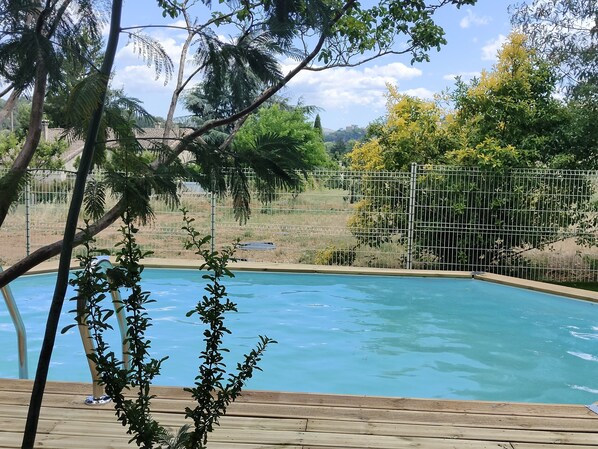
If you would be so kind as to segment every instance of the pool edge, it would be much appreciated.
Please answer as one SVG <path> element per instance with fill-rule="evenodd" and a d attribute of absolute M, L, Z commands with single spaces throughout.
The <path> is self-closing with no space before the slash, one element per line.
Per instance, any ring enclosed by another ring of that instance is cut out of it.
<path fill-rule="evenodd" d="M 333 266 L 298 264 L 245 262 L 234 262 L 229 265 L 232 271 L 292 272 L 299 273 L 344 274 L 426 277 L 467 278 L 496 283 L 581 300 L 598 303 L 598 292 L 542 282 L 523 279 L 502 275 L 480 272 L 428 270 L 416 270 L 381 268 Z M 149 268 L 165 268 L 198 269 L 202 263 L 198 260 L 165 258 L 167 259 L 147 258 L 142 263 Z M 56 271 L 58 264 L 57 260 L 43 263 L 27 272 L 27 274 L 41 274 Z M 70 265 L 73 269 L 78 267 L 78 260 L 73 260 Z M 111 262 L 115 263 L 114 257 L 110 257 Z"/>

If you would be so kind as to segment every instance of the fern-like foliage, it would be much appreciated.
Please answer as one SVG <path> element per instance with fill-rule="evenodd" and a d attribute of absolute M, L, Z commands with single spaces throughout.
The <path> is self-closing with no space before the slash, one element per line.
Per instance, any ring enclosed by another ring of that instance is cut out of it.
<path fill-rule="evenodd" d="M 65 113 L 65 121 L 75 137 L 85 138 L 90 118 L 92 114 L 100 104 L 103 93 L 106 80 L 101 74 L 95 72 L 82 80 L 73 87 L 71 94 L 67 102 Z"/>
<path fill-rule="evenodd" d="M 236 145 L 226 152 L 219 147 L 227 135 L 222 133 L 209 135 L 210 138 L 201 143 L 197 142 L 188 148 L 195 158 L 191 169 L 197 174 L 195 180 L 207 190 L 219 195 L 231 194 L 233 200 L 235 219 L 244 224 L 250 216 L 250 187 L 245 173 L 248 169 L 254 171 L 257 177 L 256 185 L 260 199 L 265 200 L 277 189 L 296 189 L 302 184 L 308 165 L 302 157 L 299 149 L 303 143 L 290 136 L 282 136 L 273 132 L 259 137 L 242 148 Z"/>
<path fill-rule="evenodd" d="M 195 58 L 198 65 L 204 67 L 203 82 L 194 94 L 204 99 L 214 112 L 214 118 L 226 117 L 250 105 L 257 95 L 263 88 L 274 84 L 280 80 L 282 76 L 277 57 L 281 55 L 295 54 L 291 49 L 284 47 L 269 33 L 254 33 L 242 34 L 232 42 L 223 42 L 213 33 L 206 31 L 200 35 L 200 40 Z"/>
<path fill-rule="evenodd" d="M 235 220 L 241 224 L 245 224 L 251 215 L 250 203 L 251 197 L 248 181 L 246 174 L 242 167 L 236 166 L 230 173 L 230 190 L 233 201 L 233 209 Z"/>
<path fill-rule="evenodd" d="M 271 203 L 274 199 L 278 190 L 291 190 L 298 189 L 302 184 L 308 165 L 300 155 L 301 142 L 289 136 L 282 136 L 271 133 L 255 137 L 255 141 L 250 143 L 251 146 L 237 150 L 239 157 L 245 164 L 253 169 L 256 175 L 256 187 L 258 199 L 263 203 Z"/>
<path fill-rule="evenodd" d="M 107 97 L 95 147 L 94 167 L 103 171 L 103 178 L 94 182 L 89 188 L 89 194 L 86 200 L 86 212 L 93 218 L 98 218 L 104 210 L 107 191 L 118 200 L 123 199 L 132 214 L 143 224 L 153 219 L 154 215 L 150 201 L 151 195 L 156 195 L 174 208 L 178 208 L 178 179 L 185 176 L 187 172 L 177 159 L 167 165 L 161 165 L 157 168 L 152 168 L 150 164 L 156 159 L 167 159 L 172 150 L 160 140 L 145 139 L 143 130 L 136 123 L 153 123 L 153 116 L 146 111 L 138 99 L 125 96 L 122 91 L 110 91 Z M 72 92 L 66 110 L 66 119 L 71 137 L 85 138 L 91 110 L 98 105 L 101 96 L 99 75 L 94 74 L 78 84 Z"/>
<path fill-rule="evenodd" d="M 165 86 L 170 81 L 174 72 L 174 66 L 171 59 L 166 52 L 161 43 L 150 36 L 140 32 L 136 33 L 129 33 L 129 41 L 133 46 L 133 52 L 138 54 L 146 63 L 148 67 L 154 67 L 155 77 L 158 80 L 163 74 Z"/>
<path fill-rule="evenodd" d="M 0 76 L 20 90 L 26 90 L 35 78 L 39 60 L 43 61 L 50 84 L 59 83 L 65 74 L 61 71 L 62 63 L 66 60 L 77 60 L 88 62 L 87 47 L 90 39 L 100 39 L 101 33 L 100 29 L 104 19 L 102 3 L 85 0 L 60 0 L 49 2 L 42 2 L 30 0 L 0 0 Z"/>
<path fill-rule="evenodd" d="M 89 178 L 86 186 L 84 200 L 84 210 L 87 216 L 96 220 L 101 217 L 105 210 L 105 205 L 106 195 L 105 184 L 99 180 L 94 178 Z"/>
<path fill-rule="evenodd" d="M 118 146 L 110 150 L 110 159 L 104 164 L 105 174 L 105 183 L 114 196 L 125 201 L 132 215 L 143 224 L 154 219 L 154 213 L 150 200 L 154 196 L 166 202 L 173 209 L 178 208 L 179 204 L 178 194 L 179 180 L 190 175 L 188 171 L 177 159 L 167 166 L 162 164 L 157 168 L 152 167 L 151 162 L 157 157 L 159 158 L 170 153 L 171 149 L 162 143 L 151 144 L 148 148 L 144 148 L 137 140 L 132 140 L 130 146 L 126 146 L 127 141 L 120 141 Z"/>
<path fill-rule="evenodd" d="M 271 0 L 265 3 L 266 17 L 266 23 L 268 31 L 282 42 L 289 43 L 298 35 L 306 34 L 310 29 L 319 28 L 325 33 L 329 31 L 325 28 L 330 22 L 337 9 L 342 4 L 319 0 Z"/>

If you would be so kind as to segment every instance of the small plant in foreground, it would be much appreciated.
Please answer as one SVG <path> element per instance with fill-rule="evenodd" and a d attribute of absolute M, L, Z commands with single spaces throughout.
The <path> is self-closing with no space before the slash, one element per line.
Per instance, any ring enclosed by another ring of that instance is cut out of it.
<path fill-rule="evenodd" d="M 152 323 L 144 306 L 152 301 L 148 292 L 143 292 L 140 283 L 143 266 L 139 263 L 147 254 L 140 250 L 135 238 L 137 232 L 130 214 L 126 213 L 123 217 L 121 248 L 117 256 L 118 266 L 104 274 L 94 262 L 94 257 L 104 252 L 93 249 L 94 240 L 89 233 L 84 244 L 84 252 L 79 258 L 82 269 L 71 282 L 77 290 L 77 322 L 88 324 L 97 350 L 89 357 L 95 363 L 106 392 L 114 402 L 117 417 L 133 436 L 131 440 L 143 448 L 202 449 L 206 447 L 208 435 L 226 412 L 227 407 L 237 398 L 246 382 L 251 377 L 267 346 L 275 341 L 260 335 L 258 344 L 237 366 L 236 373 L 227 373 L 222 353 L 229 351 L 221 346 L 223 336 L 232 332 L 224 325 L 224 313 L 237 310 L 235 305 L 229 298 L 221 278 L 234 276 L 226 266 L 233 258 L 234 249 L 226 249 L 220 253 L 204 249 L 211 237 L 202 237 L 193 227 L 193 219 L 183 210 L 184 229 L 189 237 L 184 248 L 193 249 L 204 261 L 200 269 L 208 271 L 202 277 L 207 281 L 206 292 L 186 317 L 197 315 L 204 328 L 205 347 L 199 355 L 200 363 L 193 387 L 185 388 L 197 402 L 197 406 L 185 408 L 185 417 L 193 420 L 193 426 L 183 426 L 175 435 L 171 434 L 152 417 L 150 386 L 165 359 L 157 360 L 149 357 L 150 341 L 144 335 Z M 127 288 L 131 293 L 123 302 L 128 327 L 127 338 L 131 366 L 127 367 L 117 357 L 103 338 L 104 332 L 112 328 L 107 321 L 114 312 L 103 304 L 107 291 L 119 287 Z M 133 388 L 137 389 L 136 399 L 128 399 L 124 394 Z"/>
<path fill-rule="evenodd" d="M 187 407 L 185 417 L 193 420 L 194 428 L 191 433 L 188 447 L 194 449 L 205 448 L 208 434 L 226 412 L 227 406 L 238 397 L 246 381 L 251 378 L 255 369 L 261 370 L 257 365 L 267 346 L 276 341 L 260 335 L 256 348 L 246 355 L 243 363 L 237 363 L 237 372 L 227 374 L 222 353 L 229 351 L 222 347 L 222 339 L 225 334 L 229 334 L 230 330 L 224 325 L 224 312 L 237 311 L 236 304 L 230 301 L 225 287 L 221 282 L 222 278 L 234 276 L 227 267 L 229 261 L 233 260 L 234 248 L 226 249 L 219 254 L 203 247 L 211 241 L 209 236 L 202 237 L 193 227 L 194 219 L 187 216 L 187 211 L 183 209 L 184 230 L 188 233 L 188 239 L 185 245 L 185 249 L 195 249 L 195 253 L 205 260 L 200 269 L 208 269 L 208 274 L 204 274 L 203 278 L 208 281 L 205 290 L 207 292 L 197 304 L 195 308 L 187 313 L 187 317 L 197 314 L 201 323 L 207 327 L 204 331 L 205 348 L 200 355 L 201 363 L 194 387 L 184 389 L 190 392 L 198 404 L 194 409 Z"/>
<path fill-rule="evenodd" d="M 134 225 L 134 217 L 127 210 L 122 217 L 123 224 L 120 229 L 123 239 L 116 245 L 120 247 L 115 258 L 119 265 L 104 274 L 94 262 L 94 257 L 99 251 L 92 249 L 93 240 L 89 234 L 84 244 L 85 251 L 79 257 L 81 269 L 70 283 L 75 286 L 77 293 L 77 322 L 88 324 L 95 347 L 95 352 L 88 356 L 95 364 L 102 384 L 108 396 L 113 400 L 117 418 L 132 436 L 131 441 L 144 448 L 152 448 L 167 432 L 150 416 L 151 400 L 150 387 L 153 380 L 159 373 L 161 365 L 166 358 L 159 360 L 150 357 L 149 352 L 151 341 L 146 338 L 146 333 L 151 325 L 151 319 L 146 310 L 146 305 L 155 301 L 150 299 L 149 292 L 143 292 L 140 283 L 144 266 L 139 262 L 150 253 L 142 253 L 134 237 L 138 230 Z M 104 332 L 112 328 L 107 321 L 115 311 L 103 302 L 107 292 L 119 288 L 125 288 L 129 295 L 123 298 L 123 303 L 128 331 L 125 340 L 129 348 L 130 366 L 126 367 L 104 339 Z M 134 399 L 124 396 L 133 389 L 137 392 Z"/>

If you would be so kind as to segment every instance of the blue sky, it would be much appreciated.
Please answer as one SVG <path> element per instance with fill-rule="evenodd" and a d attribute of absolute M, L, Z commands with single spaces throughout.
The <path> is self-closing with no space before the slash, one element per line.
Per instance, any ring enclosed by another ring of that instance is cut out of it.
<path fill-rule="evenodd" d="M 334 69 L 320 72 L 302 72 L 288 86 L 282 93 L 294 102 L 301 98 L 302 103 L 319 107 L 323 127 L 336 130 L 351 125 L 365 126 L 385 113 L 385 103 L 386 83 L 397 85 L 400 92 L 424 98 L 431 98 L 433 94 L 454 85 L 454 77 L 460 74 L 465 80 L 478 74 L 484 69 L 490 69 L 495 62 L 496 53 L 510 32 L 510 26 L 507 8 L 511 1 L 495 0 L 479 0 L 475 6 L 462 8 L 446 7 L 437 15 L 437 23 L 445 29 L 448 44 L 438 52 L 432 51 L 430 63 L 421 63 L 411 66 L 409 56 L 389 56 L 359 67 Z M 122 46 L 117 56 L 115 75 L 112 82 L 114 88 L 123 88 L 127 94 L 143 101 L 147 110 L 154 115 L 165 116 L 173 87 L 173 81 L 164 86 L 164 77 L 156 80 L 153 72 L 132 50 L 132 46 Z M 123 26 L 163 22 L 155 7 L 141 8 L 148 0 L 127 0 L 123 17 Z M 183 37 L 180 33 L 152 28 L 151 34 L 161 42 L 175 62 Z M 184 115 L 185 111 L 179 107 L 178 115 Z M 283 69 L 290 67 L 282 60 Z"/>

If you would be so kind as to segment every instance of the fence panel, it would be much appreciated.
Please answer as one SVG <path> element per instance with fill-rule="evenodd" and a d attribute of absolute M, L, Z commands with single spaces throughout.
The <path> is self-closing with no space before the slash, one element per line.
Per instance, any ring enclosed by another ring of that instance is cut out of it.
<path fill-rule="evenodd" d="M 429 268 L 495 272 L 529 278 L 595 278 L 596 251 L 590 246 L 595 236 L 594 224 L 596 172 L 565 170 L 526 169 L 496 171 L 472 168 L 437 166 L 423 166 L 418 171 L 415 213 L 418 262 L 421 268 Z"/>
<path fill-rule="evenodd" d="M 281 187 L 264 195 L 254 174 L 247 172 L 252 198 L 250 219 L 241 225 L 236 219 L 231 195 L 215 197 L 195 183 L 181 179 L 179 190 L 180 203 L 174 206 L 154 197 L 151 202 L 156 218 L 141 228 L 137 238 L 144 249 L 154 251 L 154 257 L 189 258 L 195 257 L 183 249 L 182 215 L 179 209 L 184 206 L 195 219 L 197 231 L 213 235 L 216 249 L 239 240 L 238 258 L 256 262 L 330 264 L 376 267 L 482 271 L 497 272 L 535 279 L 576 280 L 598 280 L 598 252 L 594 244 L 595 238 L 597 172 L 541 169 L 491 171 L 473 168 L 414 165 L 410 173 L 333 171 L 323 170 L 309 173 L 302 188 L 292 191 Z M 32 171 L 28 184 L 0 230 L 0 263 L 9 264 L 61 237 L 75 175 L 67 172 Z M 97 235 L 97 245 L 111 250 L 119 239 L 117 222 Z M 108 208 L 115 203 L 115 198 L 108 196 Z"/>

